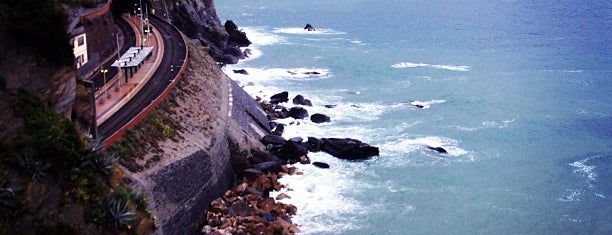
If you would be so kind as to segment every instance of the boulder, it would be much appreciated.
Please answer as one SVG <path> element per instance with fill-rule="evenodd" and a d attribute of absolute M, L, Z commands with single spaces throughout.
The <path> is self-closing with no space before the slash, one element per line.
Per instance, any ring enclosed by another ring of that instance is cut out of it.
<path fill-rule="evenodd" d="M 288 97 L 288 93 L 289 92 L 285 91 L 274 95 L 270 97 L 270 103 L 275 104 L 286 102 L 289 100 Z"/>
<path fill-rule="evenodd" d="M 257 149 L 253 149 L 255 150 L 252 150 L 249 158 L 249 162 L 251 165 L 263 162 L 272 161 L 279 161 L 278 157 L 277 157 L 270 153 L 269 152 Z"/>
<path fill-rule="evenodd" d="M 319 123 L 330 122 L 330 117 L 323 114 L 316 113 L 316 114 L 311 115 L 310 120 L 315 123 Z"/>
<path fill-rule="evenodd" d="M 267 135 L 262 138 L 261 142 L 266 145 L 270 144 L 275 145 L 283 145 L 286 141 L 282 136 L 274 135 Z"/>
<path fill-rule="evenodd" d="M 250 45 L 251 41 L 249 40 L 244 32 L 240 31 L 234 22 L 230 20 L 227 20 L 224 25 L 225 30 L 226 30 L 229 35 L 228 43 L 237 45 L 241 47 L 246 47 Z"/>
<path fill-rule="evenodd" d="M 342 139 L 338 138 L 322 138 L 321 141 L 321 149 L 325 152 L 335 157 L 343 159 L 352 160 L 361 160 L 366 159 L 370 157 L 379 155 L 379 148 L 371 146 L 358 140 L 347 138 Z"/>
<path fill-rule="evenodd" d="M 308 75 L 319 75 L 322 73 L 315 71 L 306 71 L 308 72 L 303 72 L 303 74 Z"/>
<path fill-rule="evenodd" d="M 233 72 L 239 74 L 248 75 L 248 72 L 244 69 L 234 69 Z"/>
<path fill-rule="evenodd" d="M 281 123 L 277 124 L 273 131 L 273 132 L 275 135 L 282 136 L 282 133 L 283 135 L 285 125 Z"/>
<path fill-rule="evenodd" d="M 304 28 L 305 30 L 310 31 L 315 31 L 316 29 L 310 24 L 308 22 Z"/>
<path fill-rule="evenodd" d="M 317 152 L 321 151 L 321 141 L 318 139 L 314 137 L 308 137 L 307 143 L 307 147 L 310 152 Z"/>
<path fill-rule="evenodd" d="M 327 163 L 319 162 L 312 162 L 312 165 L 317 166 L 317 167 L 325 169 L 330 168 L 330 167 Z"/>
<path fill-rule="evenodd" d="M 288 116 L 297 119 L 303 119 L 309 116 L 308 111 L 305 109 L 301 107 L 293 107 L 289 109 Z"/>
<path fill-rule="evenodd" d="M 447 150 L 442 147 L 435 147 L 427 145 L 426 147 L 427 149 L 435 151 L 442 154 L 446 154 L 448 153 Z"/>
<path fill-rule="evenodd" d="M 261 175 L 263 175 L 263 172 L 257 169 L 251 168 L 244 170 L 242 173 L 243 176 L 249 180 L 251 180 L 251 181 L 256 179 Z"/>
<path fill-rule="evenodd" d="M 282 150 L 277 153 L 279 157 L 280 158 L 284 160 L 299 160 L 300 157 L 305 155 L 308 153 L 308 149 L 301 142 L 295 141 L 286 141 L 284 146 L 283 146 Z"/>
<path fill-rule="evenodd" d="M 306 99 L 301 95 L 297 95 L 292 101 L 293 101 L 293 104 L 300 105 L 308 106 L 312 106 L 312 102 L 310 100 Z"/>
<path fill-rule="evenodd" d="M 264 162 L 256 164 L 252 166 L 253 168 L 258 170 L 262 172 L 270 172 L 277 173 L 282 169 L 280 165 L 277 161 L 266 161 L 268 162 Z"/>
<path fill-rule="evenodd" d="M 332 109 L 330 108 L 334 108 L 338 105 L 324 105 L 324 107 Z"/>

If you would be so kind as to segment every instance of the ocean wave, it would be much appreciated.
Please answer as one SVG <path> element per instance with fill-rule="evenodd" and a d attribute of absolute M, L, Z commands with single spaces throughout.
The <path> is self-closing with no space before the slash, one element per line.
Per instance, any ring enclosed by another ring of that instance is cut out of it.
<path fill-rule="evenodd" d="M 247 36 L 254 46 L 265 46 L 277 44 L 282 43 L 287 43 L 286 38 L 283 37 L 276 34 L 266 32 L 265 27 L 244 27 L 239 30 L 241 30 L 246 33 Z"/>
<path fill-rule="evenodd" d="M 466 72 L 471 70 L 471 66 L 459 65 L 454 65 L 432 64 L 428 64 L 420 62 L 420 63 L 405 62 L 402 62 L 391 65 L 391 67 L 396 68 L 412 68 L 427 67 L 437 69 L 453 71 L 457 71 Z"/>
<path fill-rule="evenodd" d="M 422 151 L 432 153 L 435 152 L 427 149 L 427 146 L 434 147 L 442 147 L 448 152 L 447 155 L 455 157 L 464 156 L 468 155 L 469 151 L 466 150 L 459 147 L 459 141 L 452 139 L 444 137 L 436 136 L 427 136 L 426 137 L 412 138 L 414 139 L 404 138 L 397 137 L 398 140 L 385 143 L 380 147 L 382 152 L 388 155 L 393 155 L 418 151 Z"/>
<path fill-rule="evenodd" d="M 347 196 L 345 192 L 353 192 L 368 186 L 356 181 L 354 174 L 363 170 L 364 165 L 355 164 L 321 153 L 308 154 L 312 160 L 325 162 L 330 165 L 330 169 L 321 169 L 311 165 L 295 165 L 303 174 L 284 177 L 279 180 L 285 186 L 280 192 L 271 192 L 271 196 L 274 197 L 283 192 L 291 197 L 280 201 L 285 203 L 294 204 L 300 212 L 292 218 L 294 222 L 300 225 L 301 230 L 306 234 L 316 234 L 338 232 L 345 232 L 359 228 L 358 220 L 352 216 L 365 210 L 365 205 L 362 205 L 359 201 Z M 325 220 L 321 220 L 320 217 L 325 217 Z"/>
<path fill-rule="evenodd" d="M 595 171 L 596 167 L 595 165 L 588 165 L 587 163 L 592 160 L 598 158 L 602 157 L 598 155 L 594 156 L 592 156 L 581 160 L 575 161 L 569 164 L 573 169 L 574 167 L 573 172 L 582 176 L 586 177 L 586 181 L 590 188 L 593 188 L 593 184 L 597 179 L 597 175 Z"/>
<path fill-rule="evenodd" d="M 224 72 L 233 79 L 238 81 L 261 82 L 289 79 L 308 80 L 330 78 L 331 74 L 329 70 L 324 68 L 265 68 L 243 67 L 239 65 L 228 65 L 223 68 Z M 244 69 L 248 73 L 247 75 L 233 72 L 234 69 Z"/>
<path fill-rule="evenodd" d="M 581 192 L 579 190 L 575 189 L 566 189 L 566 190 L 558 199 L 559 201 L 568 202 L 576 202 L 581 201 L 580 194 L 581 196 Z"/>
<path fill-rule="evenodd" d="M 438 99 L 436 100 L 425 101 L 421 101 L 415 100 L 417 101 L 411 101 L 410 105 L 415 106 L 422 108 L 422 109 L 426 109 L 430 108 L 432 104 L 439 104 L 444 103 L 447 101 L 445 100 Z"/>
<path fill-rule="evenodd" d="M 305 35 L 341 35 L 346 34 L 345 32 L 337 31 L 332 29 L 326 28 L 318 28 L 317 27 L 315 31 L 308 31 L 301 27 L 283 27 L 279 28 L 273 28 L 272 32 L 280 34 L 284 34 Z"/>
<path fill-rule="evenodd" d="M 496 121 L 483 121 L 480 126 L 474 127 L 468 127 L 456 125 L 452 125 L 448 127 L 454 128 L 461 131 L 475 131 L 485 129 L 495 128 L 502 129 L 507 128 L 511 126 L 511 124 L 515 122 L 515 119 L 508 119 L 510 120 Z"/>

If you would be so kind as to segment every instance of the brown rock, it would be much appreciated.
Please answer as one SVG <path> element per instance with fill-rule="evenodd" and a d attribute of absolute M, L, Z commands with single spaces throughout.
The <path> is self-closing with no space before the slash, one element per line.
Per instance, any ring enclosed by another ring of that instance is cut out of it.
<path fill-rule="evenodd" d="M 276 198 L 276 200 L 279 200 L 288 199 L 286 198 L 290 199 L 291 197 L 284 193 L 279 194 Z"/>

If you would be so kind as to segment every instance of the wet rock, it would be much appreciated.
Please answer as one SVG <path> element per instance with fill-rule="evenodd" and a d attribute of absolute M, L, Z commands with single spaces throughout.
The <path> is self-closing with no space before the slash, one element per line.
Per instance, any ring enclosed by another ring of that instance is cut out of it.
<path fill-rule="evenodd" d="M 371 146 L 358 140 L 347 138 L 343 139 L 337 138 L 322 138 L 321 149 L 325 152 L 335 157 L 343 159 L 352 160 L 361 160 L 366 159 L 370 157 L 379 155 L 379 148 Z"/>
<path fill-rule="evenodd" d="M 314 31 L 316 30 L 315 27 L 314 27 L 310 24 L 308 22 L 304 28 L 305 30 L 310 31 Z"/>
<path fill-rule="evenodd" d="M 280 165 L 278 162 L 274 161 L 266 161 L 268 162 L 264 162 L 253 165 L 252 167 L 263 172 L 269 172 L 278 173 L 281 169 Z"/>
<path fill-rule="evenodd" d="M 288 97 L 288 93 L 287 91 L 283 91 L 285 92 L 278 93 L 270 97 L 270 103 L 272 104 L 276 104 L 286 102 L 289 100 Z"/>
<path fill-rule="evenodd" d="M 330 108 L 334 108 L 338 105 L 324 105 L 324 107 L 332 109 Z"/>
<path fill-rule="evenodd" d="M 289 114 L 288 112 L 289 117 L 291 117 L 297 119 L 303 119 L 309 116 L 308 111 L 305 109 L 301 107 L 293 107 L 289 109 Z"/>
<path fill-rule="evenodd" d="M 233 72 L 239 74 L 248 75 L 248 72 L 244 69 L 237 69 L 239 70 L 234 69 Z"/>
<path fill-rule="evenodd" d="M 290 199 L 291 197 L 284 193 L 279 193 L 281 194 L 277 195 L 276 200 Z"/>
<path fill-rule="evenodd" d="M 314 137 L 308 137 L 307 143 L 307 147 L 308 151 L 313 152 L 319 152 L 321 149 L 321 141 L 318 139 Z"/>
<path fill-rule="evenodd" d="M 224 25 L 225 30 L 226 30 L 229 35 L 229 42 L 236 45 L 240 47 L 246 47 L 250 45 L 251 41 L 247 38 L 246 33 L 240 31 L 234 22 L 230 20 L 227 20 Z"/>
<path fill-rule="evenodd" d="M 322 73 L 315 71 L 309 71 L 307 72 L 303 72 L 303 74 L 308 75 L 319 75 Z"/>
<path fill-rule="evenodd" d="M 274 134 L 279 136 L 283 136 L 282 135 L 284 131 L 285 126 L 286 125 L 278 123 L 280 124 L 277 124 L 273 131 Z"/>
<path fill-rule="evenodd" d="M 427 149 L 435 151 L 442 154 L 446 154 L 448 153 L 447 150 L 442 147 L 435 147 L 427 145 L 426 147 Z"/>
<path fill-rule="evenodd" d="M 266 145 L 270 144 L 275 145 L 283 145 L 286 141 L 282 136 L 274 135 L 267 135 L 262 138 L 262 143 Z"/>
<path fill-rule="evenodd" d="M 330 168 L 329 164 L 321 162 L 312 162 L 312 165 L 317 166 L 317 167 L 325 169 Z"/>
<path fill-rule="evenodd" d="M 293 98 L 292 102 L 297 105 L 312 106 L 312 102 L 310 100 L 306 99 L 301 95 L 297 95 L 297 96 Z"/>
<path fill-rule="evenodd" d="M 329 122 L 331 121 L 329 116 L 323 114 L 317 113 L 314 114 L 310 116 L 310 118 L 311 121 L 318 124 L 320 123 Z"/>

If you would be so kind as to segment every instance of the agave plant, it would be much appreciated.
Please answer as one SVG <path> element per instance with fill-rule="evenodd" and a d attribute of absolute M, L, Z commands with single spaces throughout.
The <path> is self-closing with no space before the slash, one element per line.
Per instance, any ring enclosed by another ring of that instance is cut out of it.
<path fill-rule="evenodd" d="M 15 210 L 19 207 L 19 202 L 16 197 L 16 193 L 22 189 L 20 189 L 6 186 L 6 184 L 2 182 L 2 186 L 0 188 L 0 210 L 1 214 L 5 215 L 14 214 Z"/>
<path fill-rule="evenodd" d="M 110 218 L 114 223 L 115 228 L 125 225 L 131 221 L 135 218 L 135 213 L 130 207 L 128 201 L 119 197 L 114 197 L 109 200 L 107 205 L 108 207 L 108 214 Z"/>
<path fill-rule="evenodd" d="M 50 168 L 50 164 L 42 161 L 35 161 L 31 154 L 27 154 L 23 157 L 19 158 L 19 163 L 20 165 L 24 170 L 32 175 L 32 179 L 36 180 L 41 178 L 47 175 L 46 170 Z"/>

